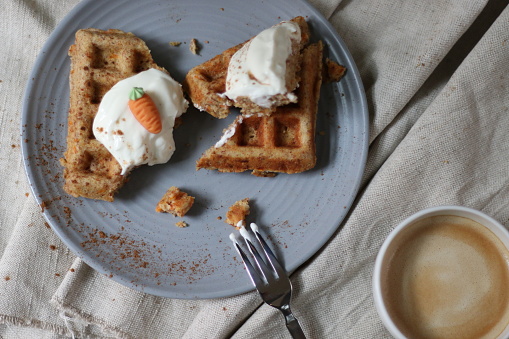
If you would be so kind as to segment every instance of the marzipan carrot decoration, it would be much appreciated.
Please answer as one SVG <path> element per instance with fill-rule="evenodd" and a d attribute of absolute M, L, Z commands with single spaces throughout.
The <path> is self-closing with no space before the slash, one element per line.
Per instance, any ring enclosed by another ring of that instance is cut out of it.
<path fill-rule="evenodd" d="M 129 95 L 129 100 L 128 105 L 132 113 L 137 120 L 141 125 L 151 133 L 156 134 L 162 131 L 162 123 L 158 109 L 154 102 L 150 96 L 144 92 L 143 88 L 139 87 L 134 87 Z"/>

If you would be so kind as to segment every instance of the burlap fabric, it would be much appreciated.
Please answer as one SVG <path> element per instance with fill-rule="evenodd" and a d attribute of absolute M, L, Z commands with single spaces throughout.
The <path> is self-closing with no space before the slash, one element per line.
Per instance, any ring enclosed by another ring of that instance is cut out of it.
<path fill-rule="evenodd" d="M 370 152 L 361 190 L 348 218 L 326 246 L 292 276 L 295 292 L 292 307 L 310 338 L 390 338 L 377 316 L 372 299 L 371 282 L 374 259 L 383 240 L 396 224 L 414 212 L 434 205 L 455 204 L 480 209 L 509 227 L 509 136 L 509 11 L 504 0 L 379 1 L 375 0 L 312 0 L 313 4 L 330 20 L 347 44 L 359 68 L 366 90 L 370 112 Z M 230 298 L 196 301 L 164 299 L 134 291 L 100 275 L 74 256 L 46 225 L 32 196 L 24 173 L 20 148 L 20 121 L 22 96 L 31 68 L 40 49 L 56 25 L 78 1 L 23 0 L 5 0 L 0 3 L 0 31 L 2 42 L 0 65 L 0 170 L 3 174 L 0 191 L 0 335 L 4 338 L 198 338 L 289 338 L 280 313 L 262 303 L 255 292 Z"/>

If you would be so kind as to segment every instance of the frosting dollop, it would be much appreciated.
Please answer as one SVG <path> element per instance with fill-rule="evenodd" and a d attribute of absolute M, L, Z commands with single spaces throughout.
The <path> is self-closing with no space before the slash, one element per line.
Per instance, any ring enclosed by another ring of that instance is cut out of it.
<path fill-rule="evenodd" d="M 166 163 L 171 157 L 176 149 L 173 137 L 173 130 L 175 119 L 183 114 L 187 110 L 188 102 L 184 97 L 181 85 L 167 74 L 156 69 L 150 69 L 120 81 L 107 92 L 102 99 L 96 116 L 93 123 L 93 131 L 95 138 L 105 146 L 120 164 L 122 168 L 122 175 L 126 174 L 134 167 L 145 164 L 152 165 Z M 151 133 L 136 120 L 128 106 L 129 94 L 133 87 L 142 87 L 146 93 L 150 95 L 157 107 L 162 121 L 162 129 L 160 133 L 156 134 Z"/>
<path fill-rule="evenodd" d="M 275 95 L 280 94 L 286 94 L 291 97 L 295 94 L 289 93 L 286 84 L 286 62 L 292 51 L 292 43 L 300 43 L 301 38 L 301 34 L 299 25 L 291 21 L 284 21 L 263 31 L 247 43 L 233 55 L 230 61 L 226 81 L 226 90 L 223 95 L 234 101 L 241 97 L 248 97 L 251 101 L 260 106 L 267 108 L 271 106 L 270 98 Z"/>

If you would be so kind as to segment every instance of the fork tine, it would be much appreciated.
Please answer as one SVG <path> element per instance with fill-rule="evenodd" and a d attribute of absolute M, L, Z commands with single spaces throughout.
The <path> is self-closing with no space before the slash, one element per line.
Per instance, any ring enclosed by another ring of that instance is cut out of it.
<path fill-rule="evenodd" d="M 270 274 L 270 269 L 267 265 L 267 264 L 258 251 L 249 239 L 246 238 L 245 241 L 248 246 L 249 250 L 253 256 L 253 258 L 255 262 L 256 263 L 260 273 L 262 275 L 266 282 L 270 282 L 273 278 Z"/>
<path fill-rule="evenodd" d="M 254 233 L 256 238 L 261 245 L 262 248 L 265 253 L 268 260 L 273 269 L 277 274 L 278 279 L 279 278 L 283 278 L 287 276 L 285 271 L 266 242 L 260 234 L 256 225 L 254 228 L 252 223 L 251 227 L 253 232 Z"/>
<path fill-rule="evenodd" d="M 237 251 L 240 255 L 243 261 L 244 265 L 253 284 L 258 288 L 258 286 L 262 286 L 263 282 L 260 278 L 257 272 L 252 265 L 249 259 L 242 249 L 241 248 L 239 244 L 235 241 L 234 244 Z"/>

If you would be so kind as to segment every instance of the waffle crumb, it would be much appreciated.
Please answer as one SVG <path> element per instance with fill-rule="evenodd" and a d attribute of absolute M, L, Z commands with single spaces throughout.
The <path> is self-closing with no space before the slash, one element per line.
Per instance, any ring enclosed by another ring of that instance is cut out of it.
<path fill-rule="evenodd" d="M 175 225 L 180 228 L 185 228 L 189 226 L 185 221 L 180 221 L 175 224 Z"/>
<path fill-rule="evenodd" d="M 327 58 L 325 62 L 325 72 L 324 81 L 327 82 L 337 82 L 341 80 L 344 75 L 346 71 L 345 67 L 332 60 L 328 58 Z"/>
<path fill-rule="evenodd" d="M 192 53 L 196 55 L 200 54 L 199 53 L 199 50 L 197 41 L 194 37 L 193 39 L 191 39 L 189 48 Z"/>
<path fill-rule="evenodd" d="M 194 202 L 195 198 L 182 191 L 178 188 L 172 185 L 161 199 L 155 208 L 156 212 L 163 212 L 170 213 L 178 217 L 182 217 L 189 211 L 192 206 Z"/>
<path fill-rule="evenodd" d="M 234 203 L 229 209 L 226 214 L 226 218 L 225 222 L 238 229 L 241 227 L 238 227 L 239 222 L 242 222 L 242 225 L 245 226 L 245 222 L 246 216 L 250 214 L 249 198 L 245 198 Z"/>
<path fill-rule="evenodd" d="M 180 46 L 182 43 L 183 42 L 176 41 L 173 41 L 169 42 L 170 45 L 176 47 Z"/>
<path fill-rule="evenodd" d="M 253 170 L 251 174 L 258 177 L 274 177 L 278 174 L 277 173 L 268 171 L 263 171 Z"/>

